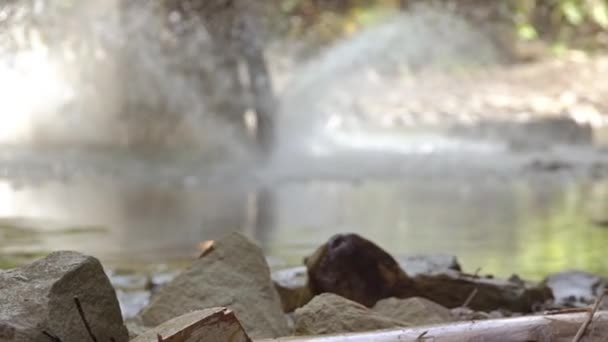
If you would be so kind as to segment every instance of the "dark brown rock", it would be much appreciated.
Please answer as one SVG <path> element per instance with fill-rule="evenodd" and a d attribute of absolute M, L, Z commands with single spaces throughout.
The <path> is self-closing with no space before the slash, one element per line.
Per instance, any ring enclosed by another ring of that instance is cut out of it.
<path fill-rule="evenodd" d="M 523 282 L 516 283 L 501 279 L 489 278 L 481 278 L 476 276 L 455 272 L 448 272 L 438 275 L 421 275 L 414 278 L 417 295 L 430 299 L 448 308 L 455 308 L 463 305 L 476 289 L 476 293 L 468 305 L 471 309 L 488 312 L 498 309 L 502 309 L 514 312 L 530 312 L 540 309 L 547 302 L 553 299 L 552 291 L 547 286 Z"/>

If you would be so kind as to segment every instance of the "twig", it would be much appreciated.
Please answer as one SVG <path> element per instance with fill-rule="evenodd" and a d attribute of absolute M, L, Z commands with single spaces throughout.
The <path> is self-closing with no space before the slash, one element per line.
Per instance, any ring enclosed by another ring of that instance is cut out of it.
<path fill-rule="evenodd" d="M 427 331 L 423 331 L 416 339 L 416 341 L 422 341 L 428 333 L 428 329 Z"/>
<path fill-rule="evenodd" d="M 577 333 L 573 339 L 572 342 L 580 342 L 585 333 L 586 333 L 587 329 L 591 323 L 595 314 L 598 310 L 604 298 L 608 293 L 608 289 L 605 289 L 596 300 L 593 307 L 589 312 L 588 316 L 579 329 Z"/>
<path fill-rule="evenodd" d="M 54 342 L 62 342 L 60 338 L 46 331 L 42 331 L 42 332 L 45 336 L 49 337 L 50 340 Z"/>
<path fill-rule="evenodd" d="M 543 312 L 543 315 L 557 315 L 569 313 L 575 313 L 588 312 L 589 308 L 565 308 L 561 309 L 558 309 L 550 310 Z"/>
<path fill-rule="evenodd" d="M 78 297 L 76 296 L 75 295 L 74 300 L 74 301 L 77 307 L 80 316 L 90 337 L 93 342 L 97 342 L 97 340 L 91 329 L 91 328 L 86 318 L 80 301 Z"/>
<path fill-rule="evenodd" d="M 474 288 L 472 292 L 469 295 L 465 301 L 462 306 L 463 308 L 467 308 L 470 304 L 474 298 L 477 294 L 478 292 L 478 288 Z"/>

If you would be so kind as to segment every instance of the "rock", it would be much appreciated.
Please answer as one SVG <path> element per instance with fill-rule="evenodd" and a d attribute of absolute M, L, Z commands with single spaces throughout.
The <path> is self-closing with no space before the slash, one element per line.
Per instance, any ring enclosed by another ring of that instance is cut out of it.
<path fill-rule="evenodd" d="M 397 260 L 403 269 L 410 277 L 422 274 L 439 274 L 450 270 L 455 271 L 461 271 L 462 269 L 456 257 L 448 254 L 435 254 L 431 255 L 415 255 L 403 257 Z"/>
<path fill-rule="evenodd" d="M 0 341 L 13 342 L 49 342 L 50 338 L 45 333 L 56 337 L 62 341 L 89 341 L 90 339 L 73 297 L 78 297 L 87 321 L 90 325 L 93 333 L 99 341 L 128 341 L 128 332 L 123 322 L 119 305 L 115 292 L 99 261 L 92 257 L 75 252 L 55 252 L 42 259 L 20 268 L 0 272 Z"/>
<path fill-rule="evenodd" d="M 551 290 L 543 285 L 537 285 L 524 282 L 518 283 L 488 277 L 482 278 L 447 269 L 442 273 L 420 274 L 414 277 L 408 276 L 390 255 L 371 242 L 355 234 L 335 235 L 306 260 L 309 279 L 308 284 L 313 294 L 334 293 L 367 306 L 373 306 L 378 300 L 391 297 L 404 298 L 417 296 L 426 298 L 448 308 L 461 307 L 476 288 L 478 290 L 469 305 L 471 309 L 488 312 L 499 308 L 515 312 L 530 312 L 552 298 Z"/>
<path fill-rule="evenodd" d="M 210 309 L 195 311 L 170 320 L 153 329 L 152 329 L 132 340 L 131 342 L 156 342 L 160 341 L 167 342 L 206 341 L 218 341 L 247 342 L 251 341 L 233 312 L 224 308 L 214 308 Z"/>
<path fill-rule="evenodd" d="M 386 317 L 369 309 L 364 306 L 334 294 L 325 293 L 317 296 L 305 306 L 294 311 L 295 331 L 295 335 L 315 335 L 332 334 L 369 331 L 411 326 L 406 322 Z"/>
<path fill-rule="evenodd" d="M 272 273 L 272 278 L 281 300 L 283 311 L 287 313 L 292 312 L 296 309 L 308 303 L 313 297 L 313 295 L 310 289 L 307 285 L 307 269 L 304 267 L 296 267 L 277 271 Z"/>
<path fill-rule="evenodd" d="M 572 169 L 576 166 L 574 164 L 566 161 L 554 159 L 535 159 L 529 163 L 524 166 L 524 170 L 540 172 L 555 172 Z"/>
<path fill-rule="evenodd" d="M 458 307 L 450 310 L 452 315 L 456 321 L 475 321 L 489 319 L 495 319 L 516 316 L 511 313 L 507 311 L 495 310 L 488 313 L 481 311 L 475 311 L 465 307 Z"/>
<path fill-rule="evenodd" d="M 308 270 L 308 284 L 313 294 L 334 293 L 369 307 L 373 306 L 378 300 L 391 297 L 402 297 L 413 289 L 413 282 L 401 268 L 392 256 L 372 242 L 356 234 L 339 234 L 334 236 L 326 243 L 321 246 L 309 257 L 304 260 Z"/>
<path fill-rule="evenodd" d="M 473 125 L 467 125 L 457 124 L 450 128 L 450 132 L 456 136 L 477 139 L 505 141 L 515 150 L 527 150 L 546 149 L 554 145 L 589 145 L 593 144 L 593 130 L 591 126 L 587 124 L 580 124 L 568 116 L 556 116 L 550 117 L 537 118 L 523 122 L 518 122 L 510 120 L 485 120 Z"/>
<path fill-rule="evenodd" d="M 215 242 L 213 249 L 207 253 L 169 283 L 159 289 L 153 296 L 149 305 L 141 311 L 138 317 L 145 326 L 154 327 L 168 320 L 192 311 L 215 307 L 226 307 L 233 310 L 251 338 L 268 338 L 284 336 L 290 333 L 281 306 L 280 299 L 271 281 L 269 269 L 261 249 L 240 234 L 234 233 Z"/>
<path fill-rule="evenodd" d="M 439 304 L 449 308 L 461 307 L 476 288 L 476 293 L 468 305 L 472 310 L 489 312 L 498 309 L 526 313 L 538 310 L 548 302 L 553 300 L 552 290 L 545 286 L 526 282 L 518 283 L 502 279 L 484 278 L 457 272 L 448 272 L 438 275 L 420 275 L 414 278 L 416 295 L 430 299 Z"/>
<path fill-rule="evenodd" d="M 572 307 L 587 306 L 593 303 L 598 296 L 608 287 L 608 281 L 596 275 L 590 273 L 579 271 L 567 271 L 551 275 L 545 279 L 544 283 L 552 290 L 555 298 L 555 304 L 558 306 L 568 306 Z M 608 304 L 605 300 L 603 307 L 608 309 Z"/>
<path fill-rule="evenodd" d="M 381 300 L 373 307 L 373 311 L 386 317 L 390 317 L 397 320 L 410 323 L 415 326 L 437 324 L 450 322 L 456 320 L 449 309 L 427 299 L 419 297 L 406 298 L 408 299 L 389 298 Z"/>
<path fill-rule="evenodd" d="M 145 327 L 139 322 L 137 322 L 137 319 L 125 319 L 125 324 L 129 332 L 129 337 L 130 339 L 134 339 L 139 336 L 144 334 L 151 329 L 149 327 Z"/>

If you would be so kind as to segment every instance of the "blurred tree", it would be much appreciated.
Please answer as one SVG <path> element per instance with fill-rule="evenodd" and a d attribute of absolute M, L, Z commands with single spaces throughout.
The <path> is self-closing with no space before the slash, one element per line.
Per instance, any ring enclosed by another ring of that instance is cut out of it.
<path fill-rule="evenodd" d="M 274 142 L 274 127 L 275 101 L 270 77 L 265 59 L 262 32 L 263 21 L 273 9 L 268 3 L 239 0 L 164 0 L 158 11 L 172 37 L 178 40 L 177 48 L 188 46 L 200 36 L 197 26 L 203 26 L 211 38 L 215 59 L 213 65 L 217 70 L 201 70 L 201 77 L 208 77 L 213 71 L 223 79 L 215 79 L 214 89 L 203 87 L 201 96 L 209 97 L 213 105 L 213 111 L 241 129 L 243 135 L 248 136 L 251 130 L 246 121 L 246 112 L 254 112 L 255 120 L 252 137 L 260 156 L 268 155 Z M 145 6 L 147 2 L 121 0 L 124 26 L 130 26 L 133 19 L 132 15 Z M 126 112 L 139 112 L 140 107 Z M 210 57 L 202 55 L 198 58 Z"/>
<path fill-rule="evenodd" d="M 521 38 L 528 39 L 542 38 L 555 44 L 565 45 L 588 49 L 604 48 L 608 47 L 608 0 L 517 0 L 516 5 L 516 13 L 514 20 Z"/>
<path fill-rule="evenodd" d="M 417 5 L 433 6 L 439 9 L 452 12 L 464 16 L 475 23 L 480 29 L 489 30 L 496 38 L 504 40 L 501 44 L 507 44 L 514 39 L 531 40 L 540 39 L 555 45 L 562 45 L 588 49 L 608 48 L 608 0 L 524 0 L 502 1 L 472 0 L 280 0 L 286 14 L 296 17 L 294 33 L 299 34 L 316 30 L 322 42 L 328 42 L 358 29 L 381 18 L 378 13 L 399 8 L 406 11 Z"/>

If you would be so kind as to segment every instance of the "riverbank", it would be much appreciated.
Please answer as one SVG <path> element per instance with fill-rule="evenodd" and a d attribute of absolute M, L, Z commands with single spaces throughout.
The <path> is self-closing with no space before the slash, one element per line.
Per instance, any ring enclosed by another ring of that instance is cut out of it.
<path fill-rule="evenodd" d="M 3 321 L 0 336 L 8 341 L 41 340 L 49 336 L 58 341 L 78 340 L 86 335 L 118 341 L 150 341 L 157 338 L 171 340 L 180 334 L 194 336 L 216 336 L 215 341 L 228 340 L 238 332 L 242 341 L 298 336 L 302 339 L 341 339 L 337 334 L 358 333 L 361 338 L 385 334 L 390 341 L 391 329 L 400 329 L 402 338 L 420 332 L 410 340 L 417 340 L 422 331 L 452 337 L 465 333 L 496 338 L 513 334 L 534 334 L 535 328 L 521 328 L 518 323 L 543 326 L 541 317 L 551 316 L 558 321 L 544 328 L 545 334 L 572 338 L 576 335 L 588 335 L 588 340 L 604 337 L 603 312 L 606 308 L 602 301 L 608 280 L 585 272 L 566 272 L 549 276 L 543 282 L 529 282 L 514 274 L 508 279 L 497 278 L 478 269 L 471 273 L 465 271 L 454 256 L 418 256 L 397 260 L 373 242 L 355 234 L 339 234 L 332 237 L 306 258 L 304 267 L 271 273 L 261 249 L 242 235 L 234 233 L 200 245 L 200 256 L 186 268 L 157 283 L 146 281 L 142 290 L 149 296 L 136 311 L 126 312 L 123 300 L 121 316 L 119 306 L 120 288 L 116 299 L 110 282 L 97 259 L 73 252 L 55 252 L 24 267 L 0 271 L 0 283 L 7 295 L 0 299 Z M 598 310 L 598 321 L 585 323 L 585 308 L 593 303 L 591 318 Z M 57 319 L 68 320 L 74 324 L 57 324 Z M 32 301 L 18 301 L 25 296 L 36 299 Z M 224 319 L 213 318 L 221 310 Z M 477 332 L 476 324 L 488 327 Z M 111 275 L 115 287 L 118 277 Z M 579 312 L 578 316 L 562 316 Z"/>

